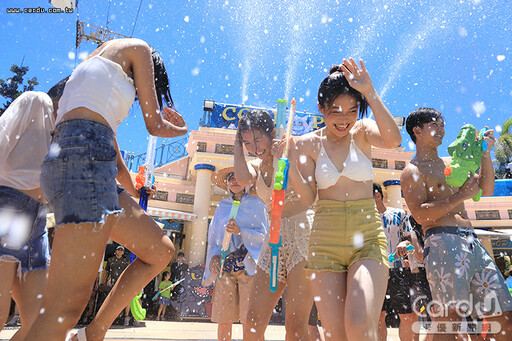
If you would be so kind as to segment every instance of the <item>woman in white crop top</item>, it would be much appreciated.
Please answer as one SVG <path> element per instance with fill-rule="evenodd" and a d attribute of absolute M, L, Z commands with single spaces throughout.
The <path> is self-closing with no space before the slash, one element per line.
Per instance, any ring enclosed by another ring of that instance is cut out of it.
<path fill-rule="evenodd" d="M 306 205 L 312 205 L 318 195 L 309 247 L 307 270 L 311 276 L 313 295 L 320 298 L 316 303 L 326 334 L 326 339 L 339 340 L 376 340 L 379 315 L 385 295 L 388 272 L 386 240 L 372 194 L 372 178 L 371 147 L 394 148 L 401 143 L 401 135 L 391 115 L 377 94 L 362 59 L 359 66 L 352 58 L 333 68 L 321 84 L 318 93 L 318 107 L 324 118 L 326 126 L 320 130 L 301 136 L 295 142 L 291 138 L 290 175 L 292 182 Z M 375 120 L 364 118 L 368 105 L 372 110 Z"/>
<path fill-rule="evenodd" d="M 308 208 L 300 201 L 290 183 L 288 183 L 280 227 L 281 245 L 279 249 L 279 258 L 277 276 L 277 292 L 271 292 L 269 288 L 271 250 L 269 246 L 269 231 L 267 234 L 260 253 L 252 286 L 246 327 L 244 329 L 244 340 L 262 340 L 273 310 L 284 291 L 287 287 L 286 314 L 286 329 L 287 339 L 293 339 L 302 340 L 307 339 L 308 332 L 307 328 L 309 313 L 313 303 L 313 298 L 304 268 L 307 256 L 309 236 L 313 216 L 307 212 Z M 274 156 L 274 150 L 282 141 L 274 141 L 275 135 L 274 122 L 270 115 L 266 112 L 258 110 L 249 110 L 239 121 L 237 137 L 235 143 L 235 151 L 234 160 L 235 172 L 238 182 L 244 186 L 254 184 L 258 196 L 265 204 L 269 214 L 275 172 L 278 156 Z M 250 154 L 257 155 L 257 160 L 247 162 L 244 155 L 244 145 Z"/>
<path fill-rule="evenodd" d="M 117 189 L 116 178 L 135 199 L 139 196 L 120 154 L 114 132 L 127 114 L 137 94 L 146 128 L 150 134 L 162 137 L 182 136 L 187 130 L 184 120 L 172 107 L 167 74 L 158 53 L 142 40 L 129 38 L 106 42 L 96 50 L 74 70 L 67 83 L 60 102 L 52 144 L 41 168 L 41 187 L 55 215 L 56 226 L 52 252 L 52 262 L 47 285 L 41 304 L 44 314 L 40 313 L 26 336 L 26 340 L 65 340 L 67 332 L 74 327 L 90 296 L 109 238 L 125 246 L 138 256 L 121 275 L 93 321 L 86 329 L 79 330 L 78 334 L 94 340 L 103 339 L 107 330 L 117 316 L 152 278 L 156 276 L 172 259 L 174 251 L 173 243 L 125 191 Z M 76 340 L 78 336 L 74 335 L 70 338 Z"/>

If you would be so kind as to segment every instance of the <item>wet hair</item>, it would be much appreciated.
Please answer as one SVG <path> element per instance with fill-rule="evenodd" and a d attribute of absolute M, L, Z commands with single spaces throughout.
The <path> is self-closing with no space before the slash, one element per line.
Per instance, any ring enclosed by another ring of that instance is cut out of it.
<path fill-rule="evenodd" d="M 174 108 L 174 105 L 170 91 L 168 76 L 163 62 L 159 54 L 154 48 L 150 47 L 153 62 L 154 70 L 154 76 L 156 92 L 159 105 L 162 110 L 163 106 L 163 102 L 164 100 L 167 107 Z"/>
<path fill-rule="evenodd" d="M 433 121 L 444 120 L 442 114 L 438 111 L 432 108 L 426 108 L 422 107 L 415 110 L 409 114 L 406 120 L 406 129 L 411 138 L 414 143 L 416 143 L 416 137 L 413 131 L 413 127 L 418 127 L 422 128 L 425 123 L 428 123 Z"/>
<path fill-rule="evenodd" d="M 61 80 L 50 89 L 47 93 L 52 100 L 59 101 L 63 93 L 65 86 L 70 76 L 67 76 L 67 77 Z"/>
<path fill-rule="evenodd" d="M 171 275 L 170 274 L 168 271 L 164 271 L 162 274 L 162 280 L 166 278 L 167 275 Z"/>
<path fill-rule="evenodd" d="M 238 131 L 240 134 L 244 132 L 249 130 L 254 131 L 255 129 L 268 136 L 272 139 L 274 130 L 275 129 L 274 122 L 269 113 L 262 110 L 258 110 L 252 109 L 245 112 L 244 116 L 239 120 Z"/>
<path fill-rule="evenodd" d="M 374 195 L 376 193 L 380 193 L 382 199 L 384 198 L 382 189 L 381 185 L 377 183 L 373 183 L 373 191 Z"/>
<path fill-rule="evenodd" d="M 340 65 L 336 65 L 330 68 L 329 75 L 321 82 L 318 92 L 318 102 L 322 108 L 329 108 L 338 96 L 346 94 L 353 96 L 356 100 L 359 107 L 359 118 L 364 118 L 367 114 L 368 104 L 366 98 L 358 91 L 351 87 L 343 73 L 344 72 L 348 73 L 348 70 Z"/>

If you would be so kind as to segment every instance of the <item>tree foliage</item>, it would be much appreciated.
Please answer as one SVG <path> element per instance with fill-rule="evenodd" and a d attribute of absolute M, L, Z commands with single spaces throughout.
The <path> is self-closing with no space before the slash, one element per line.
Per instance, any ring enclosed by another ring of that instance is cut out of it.
<path fill-rule="evenodd" d="M 0 116 L 14 100 L 24 92 L 34 90 L 34 87 L 38 85 L 37 78 L 35 77 L 27 80 L 27 84 L 24 84 L 24 77 L 29 70 L 29 66 L 20 66 L 13 64 L 10 69 L 14 76 L 10 77 L 5 80 L 0 78 L 0 95 L 8 100 L 3 104 L 3 108 L 0 108 Z"/>
<path fill-rule="evenodd" d="M 496 159 L 495 163 L 496 169 L 496 174 L 497 178 L 501 179 L 512 175 L 511 173 L 507 173 L 507 165 L 512 162 L 512 117 L 510 117 L 502 124 L 502 131 L 498 139 L 495 144 L 495 155 Z"/>

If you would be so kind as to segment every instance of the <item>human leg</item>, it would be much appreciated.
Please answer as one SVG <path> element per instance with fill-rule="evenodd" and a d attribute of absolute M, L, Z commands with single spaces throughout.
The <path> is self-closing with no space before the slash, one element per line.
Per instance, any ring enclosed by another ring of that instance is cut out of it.
<path fill-rule="evenodd" d="M 381 311 L 381 313 L 379 317 L 378 334 L 379 338 L 380 341 L 386 341 L 387 339 L 387 327 L 385 319 L 386 319 L 386 311 Z"/>
<path fill-rule="evenodd" d="M 347 340 L 345 332 L 345 310 L 346 284 L 347 272 L 317 271 L 319 272 L 312 272 L 310 276 L 311 280 L 312 293 L 319 312 L 322 318 L 322 325 L 325 331 L 325 340 Z"/>
<path fill-rule="evenodd" d="M 413 323 L 418 320 L 417 319 L 416 315 L 413 313 L 410 313 L 406 314 L 399 314 L 400 319 L 399 334 L 400 340 L 410 340 L 419 341 L 419 335 L 418 333 L 414 333 L 413 328 Z"/>
<path fill-rule="evenodd" d="M 10 261 L 0 260 L 0 272 L 2 275 L 2 279 L 0 282 L 0 331 L 3 329 L 4 325 L 7 321 L 9 315 L 9 311 L 11 303 L 11 298 L 13 286 L 16 276 L 18 266 L 18 262 Z"/>
<path fill-rule="evenodd" d="M 161 304 L 159 304 L 159 306 L 157 314 L 157 320 L 160 320 L 161 313 L 163 309 L 163 305 Z"/>
<path fill-rule="evenodd" d="M 174 247 L 171 241 L 162 231 L 149 215 L 142 210 L 128 194 L 122 192 L 119 196 L 120 207 L 126 211 L 118 218 L 118 222 L 112 230 L 110 236 L 116 242 L 129 248 L 137 257 L 123 272 L 100 308 L 96 316 L 86 329 L 88 340 L 102 340 L 108 329 L 122 308 L 127 306 L 130 302 L 151 279 L 158 275 L 164 267 L 168 265 L 174 253 Z"/>
<path fill-rule="evenodd" d="M 40 313 L 29 330 L 25 339 L 30 340 L 63 340 L 68 332 L 77 322 L 90 296 L 100 263 L 102 261 L 106 243 L 109 235 L 114 217 L 109 217 L 100 230 L 97 223 L 65 224 L 56 228 L 52 251 L 52 263 L 50 267 L 47 285 L 42 301 Z M 16 334 L 13 340 L 22 340 Z"/>
<path fill-rule="evenodd" d="M 22 322 L 21 327 L 16 334 L 19 338 L 23 338 L 39 314 L 40 310 L 41 299 L 45 290 L 48 272 L 48 270 L 39 270 L 35 271 L 31 271 L 23 274 L 19 281 L 15 279 L 13 286 L 13 297 L 19 310 L 21 322 Z"/>
<path fill-rule="evenodd" d="M 217 330 L 218 340 L 221 341 L 231 341 L 232 337 L 232 324 L 230 323 L 219 323 L 218 326 Z"/>
<path fill-rule="evenodd" d="M 501 329 L 499 333 L 492 333 L 487 334 L 490 338 L 494 338 L 497 341 L 501 341 L 510 340 L 512 336 L 512 311 L 508 311 L 503 313 L 503 315 L 497 317 L 487 318 L 487 322 L 491 323 L 495 323 L 499 325 L 500 329 Z"/>
<path fill-rule="evenodd" d="M 308 323 L 309 315 L 313 302 L 313 298 L 311 290 L 311 285 L 310 281 L 307 277 L 304 268 L 306 261 L 304 260 L 291 269 L 288 275 L 286 297 L 286 316 L 285 320 L 286 336 L 286 340 L 308 340 Z"/>
<path fill-rule="evenodd" d="M 378 332 L 378 321 L 386 291 L 386 286 L 388 274 L 388 268 L 381 263 L 371 259 L 362 259 L 354 263 L 349 269 L 347 276 L 347 283 L 345 311 L 345 323 L 347 336 L 349 340 L 376 340 Z"/>
<path fill-rule="evenodd" d="M 252 283 L 252 293 L 249 299 L 249 310 L 247 316 L 247 321 L 246 326 L 243 331 L 244 335 L 243 340 L 264 340 L 264 334 L 271 317 L 272 312 L 278 301 L 284 291 L 286 284 L 278 281 L 277 289 L 276 292 L 269 291 L 270 275 L 258 268 L 254 276 Z"/>

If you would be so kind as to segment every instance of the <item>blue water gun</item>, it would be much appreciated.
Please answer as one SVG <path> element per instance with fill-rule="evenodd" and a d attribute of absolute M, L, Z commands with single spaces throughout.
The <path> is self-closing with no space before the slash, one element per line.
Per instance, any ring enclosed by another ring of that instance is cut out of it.
<path fill-rule="evenodd" d="M 232 233 L 225 231 L 225 232 L 222 245 L 221 252 L 220 271 L 218 276 L 219 280 L 222 276 L 224 264 L 229 251 L 229 247 L 231 239 Z M 234 200 L 233 201 L 230 213 L 229 220 L 235 220 L 239 208 L 240 202 L 241 201 Z"/>
<path fill-rule="evenodd" d="M 391 263 L 399 259 L 401 257 L 397 257 L 396 252 L 394 252 L 388 256 L 388 261 Z M 406 248 L 407 251 L 411 251 L 414 250 L 414 246 L 412 244 L 408 244 Z"/>

